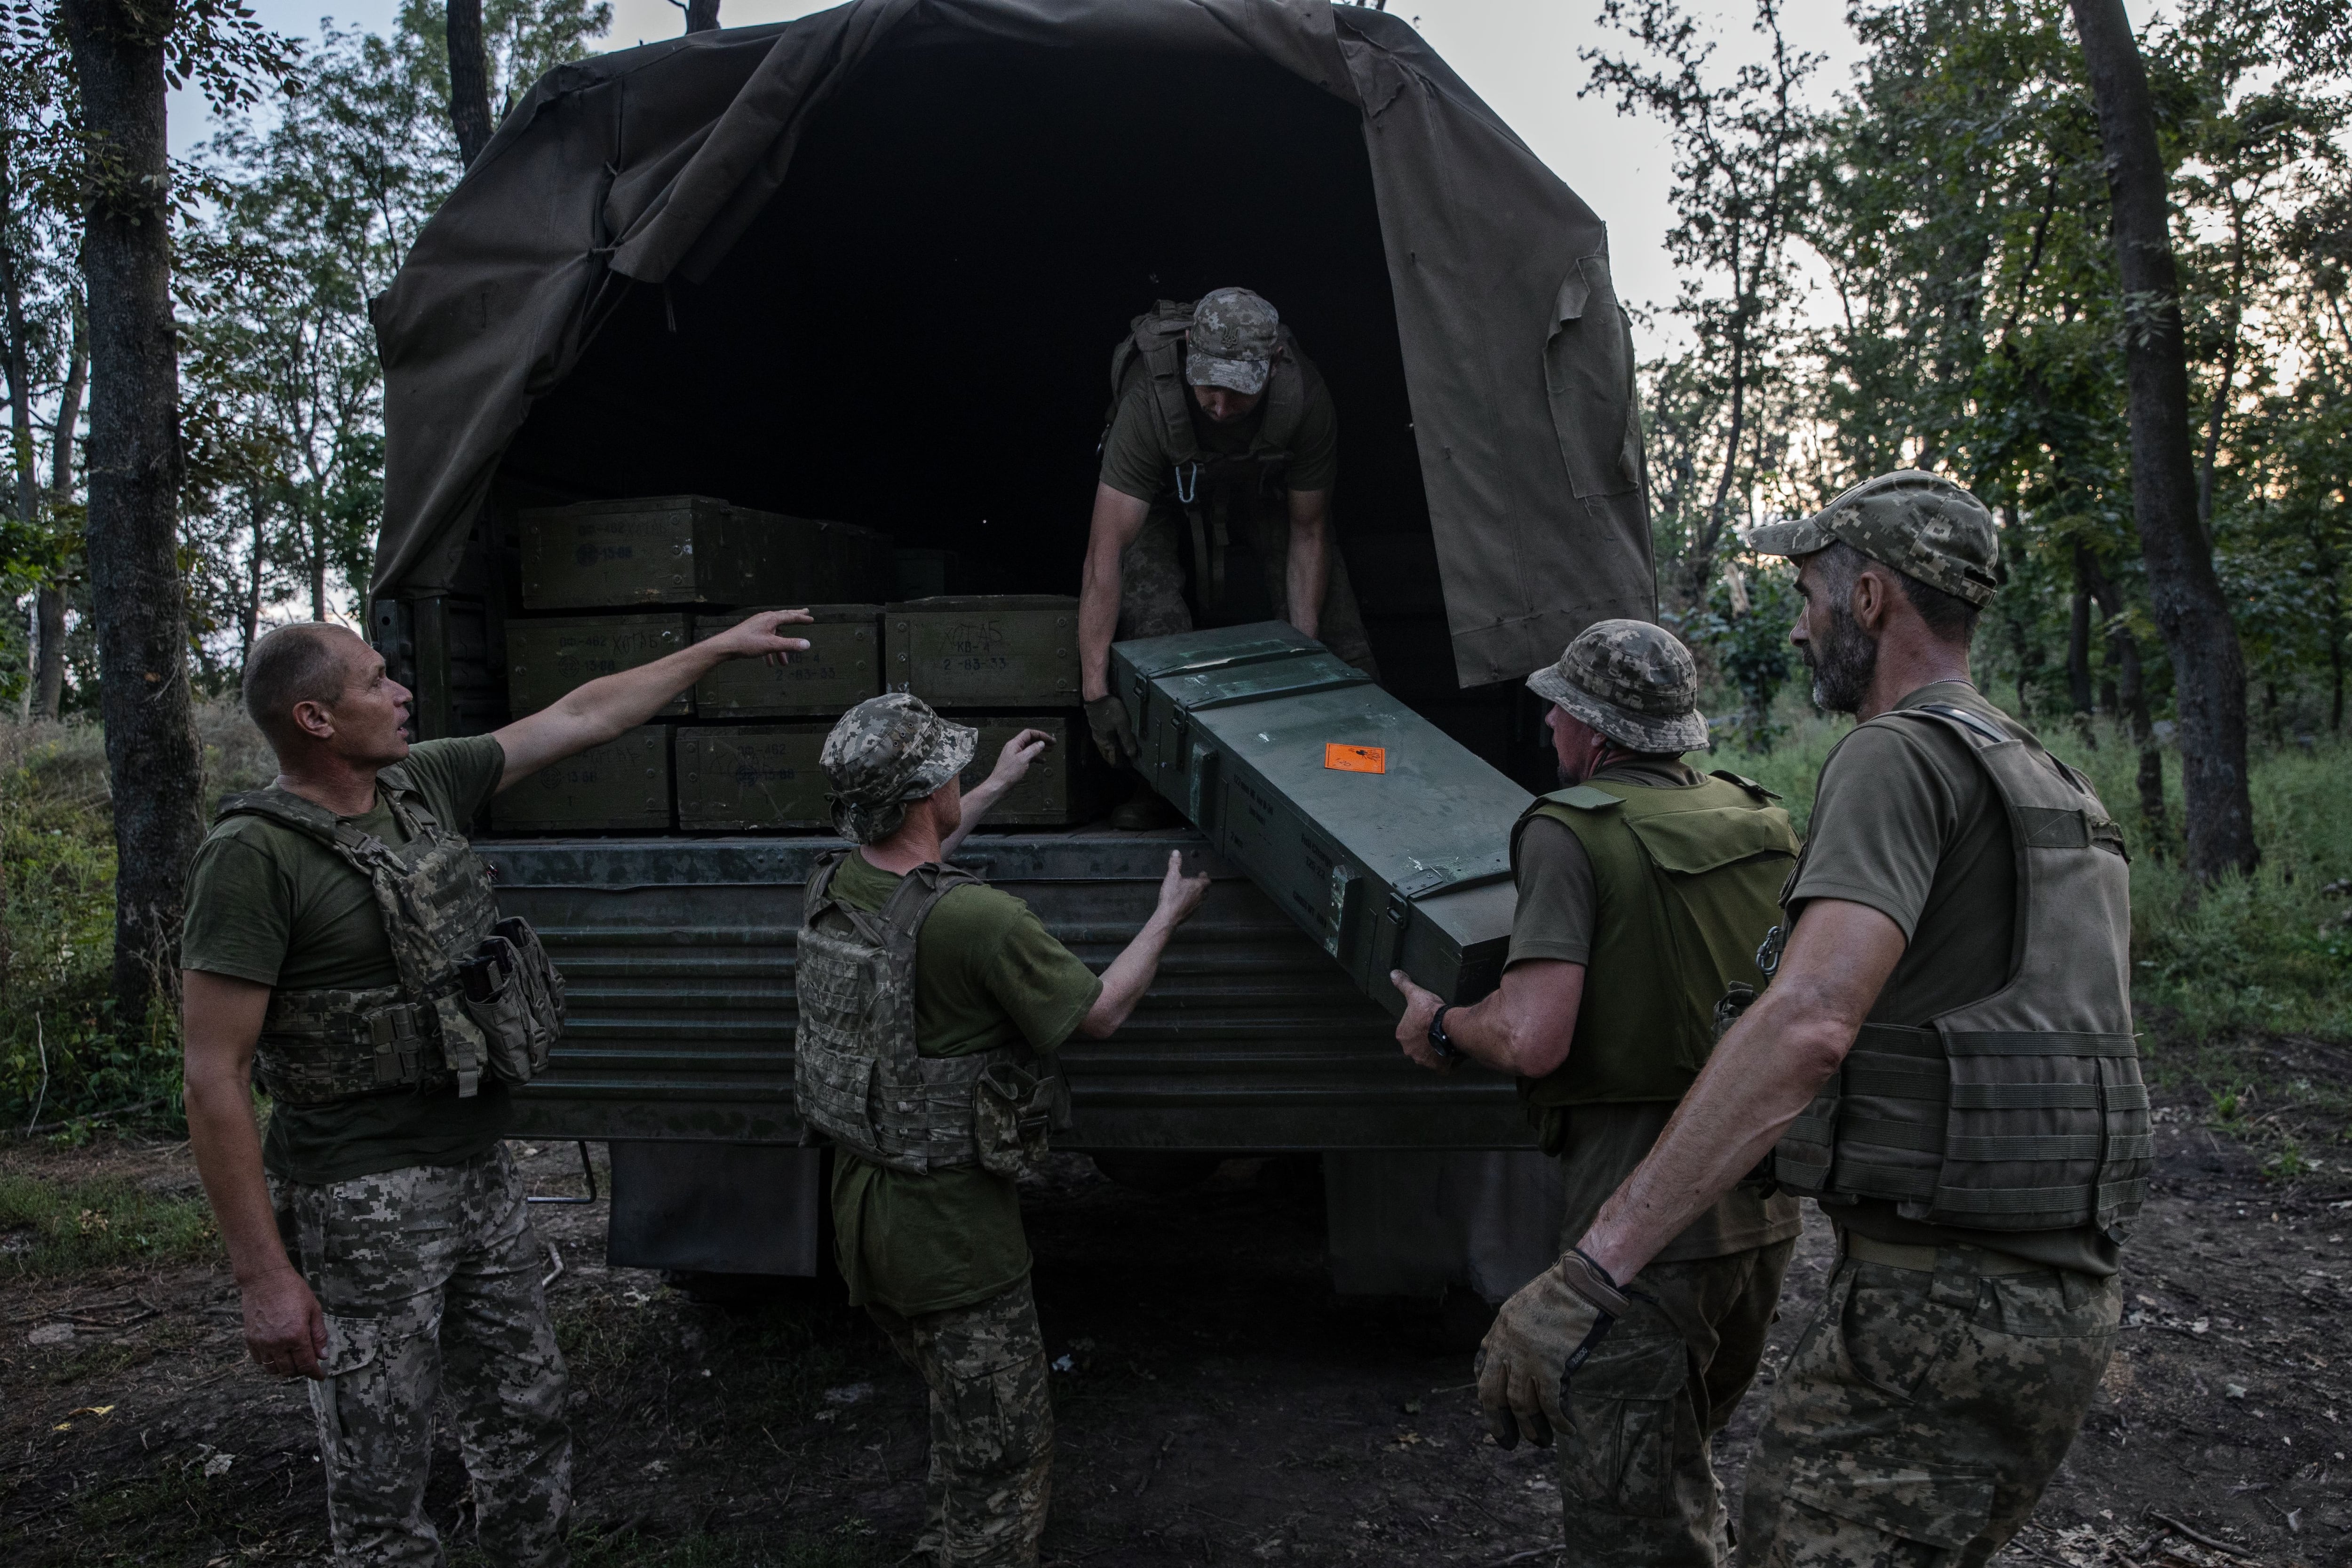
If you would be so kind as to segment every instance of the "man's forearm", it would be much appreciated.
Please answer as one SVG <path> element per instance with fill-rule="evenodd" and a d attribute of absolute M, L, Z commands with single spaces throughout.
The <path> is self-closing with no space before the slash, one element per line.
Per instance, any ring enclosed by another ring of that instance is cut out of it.
<path fill-rule="evenodd" d="M 1319 503 L 1311 507 L 1294 507 L 1291 514 L 1286 579 L 1286 596 L 1290 624 L 1311 637 L 1319 633 L 1319 613 L 1325 600 L 1329 572 L 1329 536 L 1327 509 Z"/>
<path fill-rule="evenodd" d="M 1094 1038 L 1105 1037 L 1122 1025 L 1150 988 L 1166 947 L 1179 923 L 1156 911 L 1131 942 L 1104 971 L 1102 990 L 1081 1025 L 1081 1031 Z"/>
<path fill-rule="evenodd" d="M 278 1231 L 262 1166 L 260 1140 L 248 1088 L 193 1074 L 183 1084 L 192 1150 L 236 1280 L 242 1286 L 270 1273 L 292 1268 Z"/>
<path fill-rule="evenodd" d="M 1078 621 L 1082 700 L 1091 702 L 1108 695 L 1108 650 L 1116 633 L 1121 589 L 1118 561 L 1114 554 L 1106 565 L 1096 547 L 1090 545 L 1082 580 Z"/>
<path fill-rule="evenodd" d="M 590 744 L 611 740 L 642 724 L 727 657 L 707 640 L 650 663 L 584 683 L 554 704 L 555 708 L 580 726 L 596 731 L 600 739 Z"/>

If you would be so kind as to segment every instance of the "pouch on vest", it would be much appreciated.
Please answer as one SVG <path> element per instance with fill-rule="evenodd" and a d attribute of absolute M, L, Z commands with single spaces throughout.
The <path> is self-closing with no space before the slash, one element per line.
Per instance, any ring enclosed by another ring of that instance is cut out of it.
<path fill-rule="evenodd" d="M 564 986 L 532 927 L 520 916 L 505 917 L 460 967 L 464 1008 L 488 1037 L 488 1068 L 494 1076 L 509 1083 L 526 1083 L 544 1071 L 564 1019 Z"/>
<path fill-rule="evenodd" d="M 999 1176 L 1016 1177 L 1045 1156 L 1061 1103 L 1062 1079 L 1055 1069 L 1036 1073 L 1010 1061 L 992 1063 L 975 1082 L 973 1095 L 974 1134 L 977 1162 L 981 1167 Z"/>

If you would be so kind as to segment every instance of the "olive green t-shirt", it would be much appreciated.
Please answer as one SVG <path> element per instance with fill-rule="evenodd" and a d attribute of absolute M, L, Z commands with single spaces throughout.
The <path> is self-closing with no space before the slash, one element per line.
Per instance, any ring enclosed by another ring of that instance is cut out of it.
<path fill-rule="evenodd" d="M 1540 816 L 1529 821 L 1520 837 L 1517 905 L 1506 967 L 1532 958 L 1588 964 L 1602 910 L 1590 857 L 1571 829 Z M 1676 1106 L 1675 1101 L 1542 1107 L 1549 1134 L 1561 1140 L 1565 1196 L 1563 1248 L 1580 1239 L 1608 1198 L 1648 1154 Z M 1657 1261 L 1675 1262 L 1722 1257 L 1793 1238 L 1801 1231 L 1801 1208 L 1792 1197 L 1762 1198 L 1737 1188 L 1717 1202 L 1658 1254 Z M 1706 780 L 1681 760 L 1644 759 L 1614 763 L 1595 774 L 1596 780 L 1656 788 L 1696 788 Z M 1588 973 L 1587 988 L 1608 985 L 1608 976 Z"/>
<path fill-rule="evenodd" d="M 1014 1181 L 973 1166 L 922 1174 L 897 1171 L 837 1150 L 832 1194 L 838 1261 L 854 1304 L 877 1303 L 909 1317 L 978 1302 L 1012 1287 L 1027 1274 L 1030 1263 Z M 1100 993 L 1102 981 L 1053 936 L 1021 899 L 987 886 L 965 885 L 950 891 L 935 905 L 918 934 L 915 977 L 917 1051 L 925 1056 L 954 1056 L 1025 1043 L 1041 1053 L 1054 1051 L 1076 1030 Z M 835 872 L 830 888 L 843 904 L 865 913 L 883 909 L 901 881 L 852 851 Z"/>
<path fill-rule="evenodd" d="M 194 856 L 189 875 L 182 943 L 182 967 L 289 990 L 372 988 L 398 984 L 398 971 L 369 880 L 331 850 L 301 832 L 263 817 L 241 814 L 215 825 Z M 277 1105 L 271 1114 L 263 1149 L 264 1169 L 286 1181 L 319 1186 L 406 1166 L 458 1165 L 489 1150 L 509 1125 L 507 1086 L 486 1077 L 477 1095 L 460 1100 L 454 1086 L 438 1092 L 372 1095 L 320 1105 Z M 493 737 L 478 736 L 422 742 L 402 764 L 444 829 L 462 832 L 495 792 L 506 768 L 503 748 Z M 390 844 L 407 841 L 380 794 L 373 810 L 344 821 Z"/>
<path fill-rule="evenodd" d="M 1832 750 L 1819 780 L 1808 842 L 1787 902 L 1794 917 L 1811 898 L 1840 898 L 1878 910 L 1902 928 L 1907 945 L 1869 1015 L 1870 1022 L 1924 1027 L 1938 1015 L 1989 996 L 2009 981 L 2016 928 L 2016 860 L 2008 817 L 1989 777 L 1967 743 L 1936 722 L 1859 727 Z M 1825 1205 L 1831 1218 L 1864 1237 L 1902 1245 L 1968 1244 L 2004 1251 L 2041 1263 L 2103 1277 L 2117 1271 L 2118 1249 L 2094 1227 L 2042 1231 L 2003 1231 L 1930 1225 L 1901 1217 L 1891 1200 Z M 1940 702 L 1979 715 L 2015 736 L 2030 736 L 1965 681 L 1923 686 L 1895 704 L 1898 711 Z"/>
<path fill-rule="evenodd" d="M 1172 455 L 1148 376 L 1137 376 L 1129 381 L 1102 444 L 1100 483 L 1139 500 L 1173 503 L 1176 497 Z M 1289 444 L 1290 459 L 1284 483 L 1290 491 L 1327 491 L 1335 486 L 1339 468 L 1336 412 L 1326 384 L 1313 365 L 1300 359 L 1306 387 L 1300 422 Z M 1236 456 L 1248 455 L 1260 439 L 1267 405 L 1264 398 L 1249 413 L 1224 424 L 1212 421 L 1187 392 L 1195 438 L 1203 452 Z"/>

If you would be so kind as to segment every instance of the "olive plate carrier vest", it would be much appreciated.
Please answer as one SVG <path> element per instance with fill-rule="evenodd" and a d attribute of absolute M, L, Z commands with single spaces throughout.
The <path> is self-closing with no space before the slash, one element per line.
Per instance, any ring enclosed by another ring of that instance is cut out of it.
<path fill-rule="evenodd" d="M 1991 995 L 1911 1027 L 1865 1023 L 1843 1065 L 1775 1149 L 1774 1173 L 1783 1188 L 1832 1204 L 1855 1197 L 1892 1200 L 1906 1218 L 1996 1232 L 2095 1227 L 2113 1237 L 2145 1201 L 2153 1151 L 2147 1094 L 2139 1072 L 2129 998 L 2128 870 L 2121 834 L 2086 779 L 2028 737 L 2020 739 L 1979 715 L 1948 704 L 1881 714 L 1870 725 L 1940 725 L 1968 744 L 2001 800 L 2014 838 L 2018 900 L 2009 981 Z"/>
<path fill-rule="evenodd" d="M 1736 984 L 1761 984 L 1755 956 L 1758 944 L 1778 915 L 1778 894 L 1799 848 L 1791 824 L 1769 790 L 1735 774 L 1716 773 L 1696 787 L 1661 787 L 1610 781 L 1582 785 L 1540 797 L 1521 818 L 1511 837 L 1514 874 L 1526 826 L 1540 816 L 1559 822 L 1577 836 L 1593 870 L 1599 918 L 1570 1056 L 1555 1073 L 1521 1087 L 1535 1106 L 1680 1100 L 1712 1051 L 1717 1002 Z"/>
<path fill-rule="evenodd" d="M 1111 402 L 1106 416 L 1105 437 L 1132 381 L 1146 379 L 1171 462 L 1176 498 L 1190 525 L 1196 591 L 1205 610 L 1214 612 L 1223 603 L 1231 497 L 1239 486 L 1266 493 L 1282 486 L 1294 443 L 1308 397 L 1308 366 L 1287 325 L 1277 325 L 1277 345 L 1265 392 L 1265 403 L 1257 437 L 1247 454 L 1221 454 L 1202 450 L 1193 421 L 1194 398 L 1183 373 L 1183 347 L 1195 303 L 1162 300 L 1130 323 L 1130 332 L 1112 350 Z"/>
<path fill-rule="evenodd" d="M 520 1084 L 543 1070 L 563 1021 L 564 985 L 528 921 L 497 915 L 488 873 L 464 837 L 441 826 L 404 768 L 395 765 L 378 773 L 378 789 L 408 841 L 394 848 L 299 795 L 274 787 L 224 798 L 215 822 L 243 814 L 263 817 L 320 842 L 370 883 L 400 978 L 398 985 L 365 989 L 273 989 L 257 1050 L 257 1076 L 272 1099 L 299 1106 L 396 1092 L 477 1093 L 483 1072 Z"/>
<path fill-rule="evenodd" d="M 1032 1071 L 1033 1053 L 1009 1047 L 950 1057 L 922 1057 L 918 1051 L 915 1015 L 917 948 L 921 926 L 948 893 L 982 879 L 961 869 L 929 862 L 905 875 L 883 909 L 874 914 L 852 909 L 831 895 L 830 883 L 845 851 L 821 858 L 807 883 L 796 960 L 795 1100 L 803 1120 L 863 1158 L 890 1168 L 918 1174 L 971 1165 L 1011 1176 L 1045 1153 L 1049 1128 L 1066 1117 L 1060 1074 Z"/>

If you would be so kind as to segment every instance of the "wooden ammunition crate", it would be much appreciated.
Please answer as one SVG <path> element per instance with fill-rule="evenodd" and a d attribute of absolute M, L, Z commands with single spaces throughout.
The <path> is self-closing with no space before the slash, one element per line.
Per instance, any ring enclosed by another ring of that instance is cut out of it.
<path fill-rule="evenodd" d="M 688 620 L 682 612 L 508 621 L 506 627 L 508 687 L 511 716 L 518 718 L 547 707 L 586 681 L 647 664 L 682 650 L 688 644 Z M 682 692 L 654 716 L 685 716 L 693 711 L 690 692 Z"/>
<path fill-rule="evenodd" d="M 1033 762 L 1029 773 L 1004 796 L 985 818 L 982 827 L 1074 825 L 1091 821 L 1102 813 L 1106 768 L 1094 747 L 1085 719 L 1066 714 L 1008 716 L 958 715 L 951 719 L 980 730 L 974 758 L 961 778 L 966 794 L 988 778 L 1004 744 L 1024 728 L 1037 728 L 1054 736 L 1054 742 Z"/>
<path fill-rule="evenodd" d="M 537 771 L 493 799 L 492 824 L 502 832 L 551 832 L 582 831 L 667 831 L 672 826 L 671 726 L 651 724 Z"/>
<path fill-rule="evenodd" d="M 1137 768 L 1349 973 L 1363 992 L 1395 1015 L 1403 1006 L 1388 973 L 1397 968 L 1451 1002 L 1472 1002 L 1498 985 L 1516 906 L 1507 854 L 1510 832 L 1531 796 L 1313 640 L 1277 622 L 1114 643 L 1111 688 L 1127 705 L 1143 750 Z"/>
<path fill-rule="evenodd" d="M 830 829 L 831 818 L 819 756 L 832 725 L 829 721 L 765 726 L 689 727 L 678 730 L 676 749 L 679 827 L 687 831 L 796 830 Z"/>
<path fill-rule="evenodd" d="M 703 717 L 759 717 L 836 715 L 883 692 L 879 604 L 811 605 L 814 624 L 779 627 L 783 635 L 806 637 L 814 647 L 780 668 L 761 660 L 734 660 L 713 668 L 694 688 L 695 709 Z M 696 616 L 693 633 L 698 642 L 730 627 L 751 611 Z"/>
<path fill-rule="evenodd" d="M 561 507 L 526 509 L 519 514 L 522 601 L 528 610 L 614 608 L 652 604 L 719 605 L 831 602 L 885 599 L 892 592 L 895 571 L 888 538 L 869 529 L 738 507 L 718 498 L 688 495 L 583 503 Z"/>
<path fill-rule="evenodd" d="M 888 686 L 909 691 L 935 707 L 1012 709 L 1072 707 L 1080 705 L 1076 598 L 1048 595 L 941 596 L 886 606 L 884 646 Z"/>

